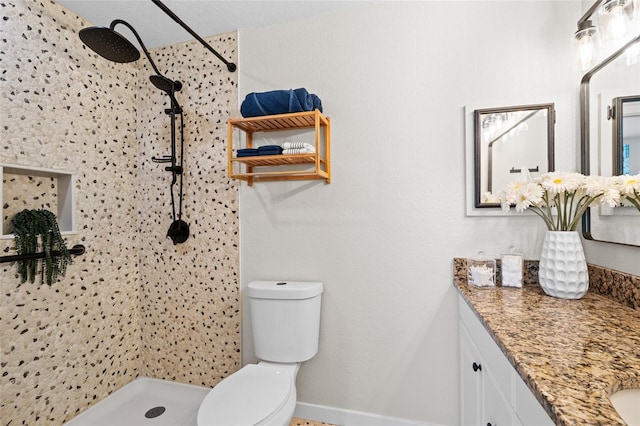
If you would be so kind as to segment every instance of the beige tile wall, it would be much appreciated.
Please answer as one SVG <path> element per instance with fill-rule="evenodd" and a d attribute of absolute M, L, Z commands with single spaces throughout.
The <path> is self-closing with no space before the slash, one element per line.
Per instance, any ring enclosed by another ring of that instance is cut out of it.
<path fill-rule="evenodd" d="M 11 221 L 16 214 L 25 209 L 46 209 L 56 213 L 58 208 L 58 181 L 55 177 L 41 176 L 32 176 L 21 174 L 15 174 L 4 171 L 2 178 L 3 187 L 9 190 L 3 191 L 2 202 L 2 235 L 8 235 L 13 233 L 13 225 Z"/>
<path fill-rule="evenodd" d="M 140 274 L 141 286 L 142 375 L 207 386 L 212 386 L 240 367 L 240 331 L 238 269 L 238 184 L 226 177 L 226 120 L 237 108 L 237 73 L 229 73 L 224 65 L 198 42 L 190 42 L 154 50 L 152 54 L 158 68 L 166 77 L 183 82 L 183 89 L 175 95 L 184 112 L 184 187 L 183 220 L 189 224 L 191 235 L 185 243 L 175 246 L 165 234 L 173 221 L 169 187 L 172 175 L 164 170 L 165 164 L 151 163 L 151 157 L 170 154 L 170 118 L 163 111 L 170 106 L 169 96 L 149 82 L 148 76 L 153 74 L 148 62 L 144 62 L 145 70 L 141 73 L 138 116 L 139 162 Z M 220 54 L 236 62 L 236 34 L 228 34 L 205 38 Z M 179 194 L 177 184 L 173 193 Z M 178 152 L 180 138 L 177 134 Z"/>
<path fill-rule="evenodd" d="M 185 111 L 185 220 L 190 223 L 192 235 L 187 243 L 175 247 L 165 236 L 171 221 L 168 186 L 169 175 L 149 157 L 168 153 L 168 117 L 162 113 L 167 98 L 148 82 L 147 64 L 113 64 L 92 53 L 78 40 L 77 31 L 89 24 L 51 1 L 16 0 L 0 3 L 2 30 L 0 54 L 0 116 L 2 140 L 0 163 L 75 172 L 77 233 L 67 237 L 68 245 L 83 243 L 88 253 L 76 258 L 67 275 L 51 287 L 27 283 L 21 285 L 14 264 L 1 264 L 0 335 L 0 424 L 60 424 L 141 374 L 211 386 L 239 366 L 239 336 L 237 225 L 237 186 L 225 178 L 225 120 L 237 108 L 236 76 L 220 70 L 215 58 L 201 46 L 189 43 L 152 52 L 163 72 L 186 83 L 184 91 L 177 96 Z M 236 33 L 207 39 L 226 55 L 235 60 Z M 4 198 L 35 197 L 21 185 L 6 184 Z M 0 240 L 0 254 L 12 254 L 13 240 Z"/>

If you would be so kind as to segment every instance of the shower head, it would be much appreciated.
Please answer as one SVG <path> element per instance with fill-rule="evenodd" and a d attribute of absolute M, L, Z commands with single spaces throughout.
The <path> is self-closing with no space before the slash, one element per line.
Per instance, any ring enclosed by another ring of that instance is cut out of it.
<path fill-rule="evenodd" d="M 79 31 L 79 36 L 82 42 L 99 55 L 113 62 L 122 63 L 134 62 L 140 58 L 140 53 L 136 47 L 127 39 L 117 32 L 110 28 L 95 26 L 94 27 L 84 28 Z"/>
<path fill-rule="evenodd" d="M 170 94 L 177 91 L 180 91 L 182 87 L 182 83 L 179 81 L 174 81 L 164 76 L 160 75 L 153 75 L 148 79 L 153 83 L 155 87 L 165 92 Z"/>
<path fill-rule="evenodd" d="M 79 31 L 79 36 L 81 40 L 86 45 L 95 52 L 106 59 L 120 63 L 132 62 L 137 60 L 140 56 L 138 49 L 126 38 L 114 30 L 115 25 L 121 24 L 129 28 L 135 37 L 156 74 L 161 74 L 151 57 L 140 37 L 133 27 L 127 22 L 120 19 L 112 21 L 109 28 L 103 27 L 91 27 L 85 28 Z"/>
<path fill-rule="evenodd" d="M 167 111 L 171 111 L 174 113 L 181 113 L 181 108 L 174 94 L 176 91 L 180 91 L 182 87 L 182 83 L 178 80 L 174 81 L 164 76 L 157 74 L 149 77 L 150 80 L 155 87 L 163 91 L 170 97 L 171 101 L 171 109 Z"/>
<path fill-rule="evenodd" d="M 150 80 L 156 87 L 165 92 L 173 99 L 173 93 L 181 90 L 183 84 L 179 81 L 173 81 L 163 76 L 160 72 L 150 56 L 144 44 L 138 34 L 132 26 L 125 21 L 116 18 L 111 24 L 109 28 L 96 26 L 82 29 L 79 32 L 79 36 L 82 42 L 95 52 L 106 59 L 114 62 L 121 63 L 134 62 L 140 58 L 140 52 L 128 39 L 114 30 L 114 27 L 118 24 L 122 24 L 129 28 L 136 38 L 143 50 L 156 74 L 151 76 Z"/>

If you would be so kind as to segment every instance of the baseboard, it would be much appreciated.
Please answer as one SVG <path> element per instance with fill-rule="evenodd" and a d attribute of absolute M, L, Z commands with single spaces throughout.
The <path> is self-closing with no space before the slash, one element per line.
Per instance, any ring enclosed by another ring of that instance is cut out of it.
<path fill-rule="evenodd" d="M 294 417 L 311 420 L 343 426 L 437 426 L 412 420 L 399 418 L 389 417 L 368 413 L 306 403 L 298 402 L 294 413 Z"/>

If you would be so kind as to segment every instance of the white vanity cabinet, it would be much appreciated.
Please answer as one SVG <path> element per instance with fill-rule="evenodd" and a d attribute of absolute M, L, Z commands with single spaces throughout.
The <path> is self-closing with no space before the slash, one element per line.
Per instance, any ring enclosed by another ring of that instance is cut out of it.
<path fill-rule="evenodd" d="M 534 426 L 554 425 L 552 421 L 481 323 L 460 295 L 459 302 L 460 377 L 460 425 L 503 426 L 513 425 Z"/>

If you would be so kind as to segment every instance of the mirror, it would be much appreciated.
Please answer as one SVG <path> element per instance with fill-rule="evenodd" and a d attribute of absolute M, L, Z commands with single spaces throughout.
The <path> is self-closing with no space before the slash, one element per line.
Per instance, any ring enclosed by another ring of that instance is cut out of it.
<path fill-rule="evenodd" d="M 475 207 L 500 207 L 497 196 L 510 183 L 521 179 L 524 169 L 533 177 L 554 170 L 554 135 L 555 113 L 553 103 L 474 110 L 474 168 L 475 178 L 474 189 Z"/>
<path fill-rule="evenodd" d="M 614 98 L 608 116 L 612 119 L 613 157 L 613 175 L 634 175 L 640 173 L 640 95 L 634 96 L 626 96 Z M 638 93 L 640 93 L 640 87 L 638 87 Z"/>
<path fill-rule="evenodd" d="M 637 36 L 597 66 L 584 75 L 581 84 L 580 97 L 582 173 L 606 176 L 640 173 L 640 131 L 638 127 L 640 120 L 640 63 L 628 63 L 626 52 L 638 47 L 640 36 Z M 604 206 L 592 206 L 583 216 L 582 229 L 584 237 L 591 240 L 634 246 L 640 246 L 640 212 L 633 207 L 620 206 L 615 208 Z"/>

